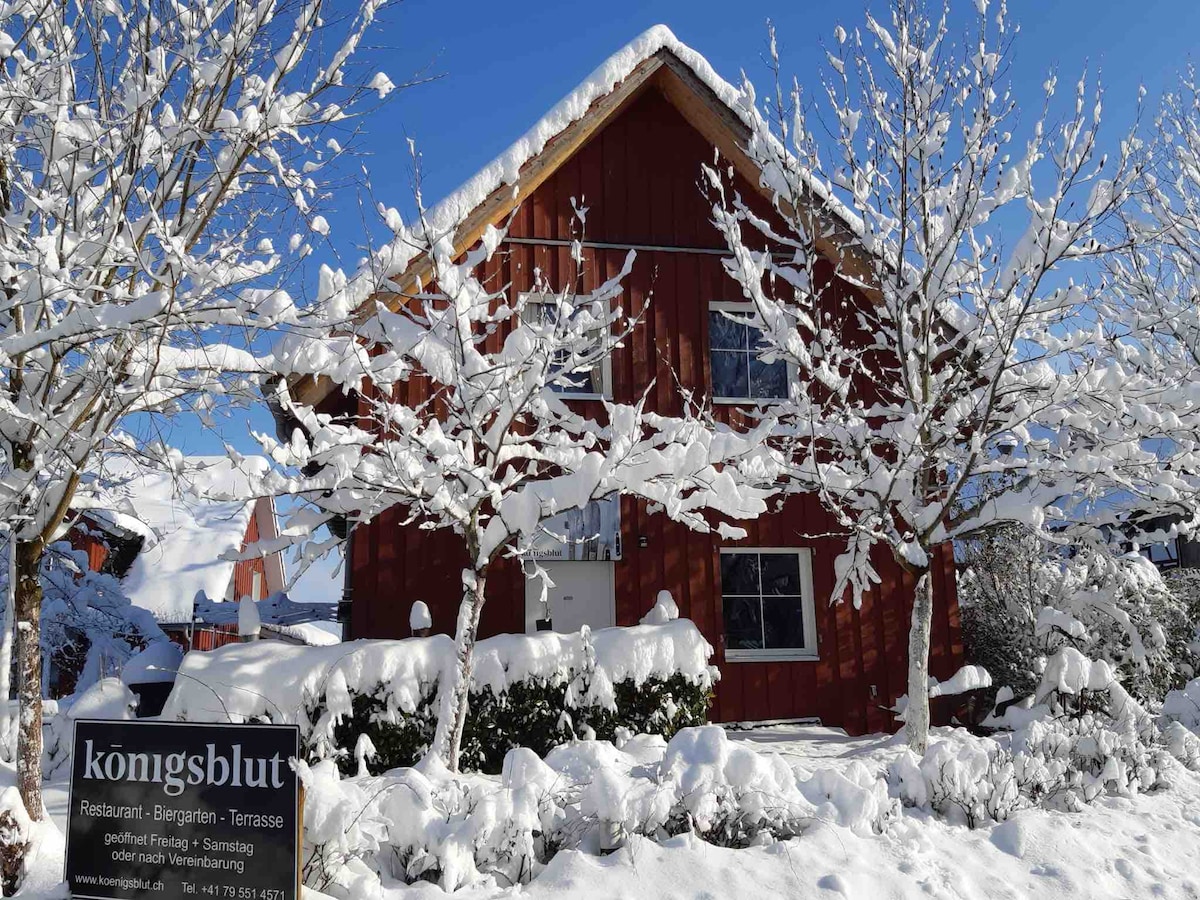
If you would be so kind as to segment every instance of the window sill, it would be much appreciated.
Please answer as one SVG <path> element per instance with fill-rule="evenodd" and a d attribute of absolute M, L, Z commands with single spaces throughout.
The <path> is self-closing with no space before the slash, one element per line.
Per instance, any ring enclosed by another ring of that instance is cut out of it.
<path fill-rule="evenodd" d="M 726 650 L 725 655 L 725 662 L 817 662 L 819 658 L 817 651 L 795 650 L 750 650 L 743 649 L 739 650 Z"/>
<path fill-rule="evenodd" d="M 716 397 L 711 401 L 716 405 L 737 406 L 752 406 L 763 407 L 788 402 L 788 398 L 738 398 Z"/>
<path fill-rule="evenodd" d="M 598 401 L 611 401 L 612 397 L 608 394 L 596 393 L 572 393 L 556 391 L 552 388 L 549 390 L 562 400 L 567 401 L 577 400 Z"/>

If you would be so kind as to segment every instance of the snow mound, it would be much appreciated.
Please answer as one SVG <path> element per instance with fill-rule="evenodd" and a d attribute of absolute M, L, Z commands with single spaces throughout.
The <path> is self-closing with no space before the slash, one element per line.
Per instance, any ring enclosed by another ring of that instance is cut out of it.
<path fill-rule="evenodd" d="M 957 695 L 974 690 L 990 687 L 992 683 L 991 675 L 981 666 L 975 665 L 964 665 L 953 676 L 945 681 L 935 683 L 930 687 L 929 694 L 931 699 L 936 697 Z"/>
<path fill-rule="evenodd" d="M 410 628 L 414 633 L 418 630 L 432 628 L 432 620 L 430 612 L 427 605 L 422 600 L 417 600 L 411 606 L 409 621 Z"/>
<path fill-rule="evenodd" d="M 1200 677 L 1188 682 L 1182 689 L 1170 691 L 1163 702 L 1161 713 L 1167 719 L 1178 722 L 1184 727 L 1193 731 L 1200 730 Z"/>
<path fill-rule="evenodd" d="M 655 604 L 641 620 L 641 624 L 664 624 L 679 617 L 678 606 L 669 590 L 660 590 L 657 596 Z"/>
<path fill-rule="evenodd" d="M 240 637 L 256 637 L 261 633 L 262 623 L 256 603 L 250 596 L 244 596 L 239 600 L 238 615 L 238 633 Z"/>
<path fill-rule="evenodd" d="M 126 685 L 173 682 L 184 655 L 181 647 L 168 640 L 160 640 L 150 645 L 129 659 L 122 669 L 121 680 Z"/>
<path fill-rule="evenodd" d="M 73 750 L 74 724 L 76 719 L 133 720 L 138 701 L 136 696 L 119 678 L 112 677 L 99 680 L 81 693 L 58 701 L 52 708 L 49 701 L 43 705 L 43 770 L 48 779 L 68 770 Z"/>

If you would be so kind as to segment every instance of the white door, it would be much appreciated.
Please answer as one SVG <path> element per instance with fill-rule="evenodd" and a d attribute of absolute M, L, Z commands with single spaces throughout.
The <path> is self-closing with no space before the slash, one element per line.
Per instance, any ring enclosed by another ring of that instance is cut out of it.
<path fill-rule="evenodd" d="M 548 572 L 555 585 L 547 590 L 547 601 L 544 605 L 540 599 L 542 584 L 541 579 L 527 579 L 525 611 L 526 633 L 533 633 L 539 630 L 551 630 L 562 633 L 577 631 L 585 624 L 594 629 L 614 626 L 615 619 L 614 563 L 598 561 L 544 561 L 540 564 Z M 549 628 L 544 627 L 548 618 Z"/>

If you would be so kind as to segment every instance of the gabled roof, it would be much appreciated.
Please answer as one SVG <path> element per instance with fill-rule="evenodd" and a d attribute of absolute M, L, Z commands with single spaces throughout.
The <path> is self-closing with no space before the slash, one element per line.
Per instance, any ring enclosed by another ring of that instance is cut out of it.
<path fill-rule="evenodd" d="M 128 458 L 107 458 L 104 463 L 104 488 L 82 492 L 76 505 L 90 515 L 105 517 L 144 536 L 143 548 L 122 579 L 123 588 L 133 605 L 149 610 L 161 624 L 185 623 L 191 621 L 193 601 L 200 590 L 214 600 L 225 597 L 250 520 L 260 501 L 209 499 L 213 496 L 248 495 L 247 476 L 228 457 L 186 457 L 184 473 L 172 473 L 148 467 Z M 240 465 L 249 468 L 266 468 L 266 459 L 247 456 Z"/>
<path fill-rule="evenodd" d="M 505 151 L 425 214 L 425 222 L 433 236 L 451 235 L 457 253 L 476 245 L 488 227 L 498 225 L 571 157 L 646 90 L 656 87 L 693 127 L 721 153 L 747 181 L 769 199 L 774 195 L 762 182 L 762 173 L 746 150 L 757 113 L 744 92 L 722 79 L 703 56 L 678 40 L 666 25 L 653 26 L 611 56 Z M 356 279 L 360 286 L 375 284 L 380 274 L 394 286 L 387 296 L 371 295 L 369 287 L 354 297 L 355 282 L 348 286 L 351 306 L 365 319 L 375 299 L 394 307 L 430 280 L 430 263 L 406 231 L 368 263 L 370 277 Z M 810 188 L 822 197 L 821 209 L 837 211 L 817 230 L 819 251 L 837 259 L 843 271 L 854 277 L 868 273 L 866 266 L 856 262 L 852 239 L 861 226 L 855 216 L 814 183 Z M 330 393 L 333 383 L 324 377 L 303 376 L 289 384 L 295 399 L 313 406 Z"/>

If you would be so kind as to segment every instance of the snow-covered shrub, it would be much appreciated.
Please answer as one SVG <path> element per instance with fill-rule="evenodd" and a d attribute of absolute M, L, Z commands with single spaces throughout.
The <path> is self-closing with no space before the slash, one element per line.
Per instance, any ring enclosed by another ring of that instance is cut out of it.
<path fill-rule="evenodd" d="M 1166 719 L 1178 722 L 1187 729 L 1194 731 L 1200 731 L 1200 678 L 1194 678 L 1180 689 L 1169 692 L 1162 705 L 1161 712 Z"/>
<path fill-rule="evenodd" d="M 959 548 L 963 570 L 959 585 L 964 643 L 969 658 L 989 670 L 997 686 L 1009 685 L 1018 697 L 1032 694 L 1039 682 L 1042 660 L 1063 647 L 1073 647 L 1089 657 L 1109 663 L 1129 692 L 1142 702 L 1158 701 L 1193 674 L 1197 663 L 1194 615 L 1185 599 L 1176 594 L 1151 562 L 1136 552 L 1117 556 L 1104 546 L 1059 547 L 1021 525 L 1004 526 Z"/>
<path fill-rule="evenodd" d="M 1178 760 L 1193 767 L 1200 756 L 1200 744 L 1190 743 L 1182 733 L 1158 728 L 1154 719 L 1121 684 L 1105 660 L 1090 660 L 1074 648 L 1064 647 L 1048 660 L 1036 691 L 1024 704 L 1009 706 L 1003 719 L 994 718 L 991 724 L 1012 726 L 1014 731 L 993 737 L 977 737 L 956 729 L 934 740 L 922 758 L 906 750 L 888 769 L 890 790 L 907 805 L 925 807 L 973 827 L 983 821 L 1003 821 L 1015 810 L 1039 804 L 1074 810 L 1104 794 L 1127 796 L 1168 785 Z"/>
<path fill-rule="evenodd" d="M 654 650 L 655 640 L 644 640 L 637 629 L 608 629 L 568 636 L 576 643 L 559 662 L 529 664 L 546 656 L 539 644 L 561 644 L 559 637 L 503 635 L 478 643 L 474 687 L 469 696 L 469 712 L 462 741 L 461 764 L 467 770 L 499 772 L 509 751 L 522 746 L 542 757 L 559 744 L 580 737 L 614 740 L 619 732 L 659 734 L 669 739 L 682 727 L 703 724 L 711 696 L 711 673 L 694 669 L 689 674 L 672 670 L 673 658 L 640 671 L 629 670 L 628 662 L 647 649 Z M 368 735 L 377 752 L 367 766 L 373 774 L 416 763 L 432 739 L 436 723 L 436 695 L 432 685 L 410 715 L 394 716 L 386 694 L 377 688 L 363 692 L 352 691 L 351 716 L 341 718 L 334 728 L 334 745 L 344 751 L 353 747 L 361 733 Z M 337 756 L 344 773 L 352 772 L 357 763 L 347 752 Z M 319 719 L 328 703 L 327 699 L 311 711 L 310 718 Z M 676 631 L 695 631 L 689 621 Z"/>
<path fill-rule="evenodd" d="M 509 749 L 526 745 L 541 756 L 562 742 L 579 737 L 617 738 L 618 734 L 648 732 L 670 736 L 682 727 L 703 723 L 716 672 L 708 663 L 713 651 L 692 622 L 678 618 L 665 623 L 562 634 L 500 635 L 478 642 L 462 758 L 466 767 L 498 772 Z M 162 716 L 200 721 L 261 720 L 299 723 L 311 760 L 336 758 L 346 775 L 358 770 L 358 739 L 365 734 L 375 751 L 365 762 L 372 774 L 415 763 L 429 744 L 434 728 L 439 682 L 454 657 L 452 642 L 444 635 L 398 641 L 362 641 L 328 647 L 283 647 L 244 643 L 186 657 Z"/>
<path fill-rule="evenodd" d="M 69 768 L 73 747 L 74 723 L 76 719 L 98 719 L 129 720 L 135 717 L 137 698 L 119 678 L 111 677 L 102 679 L 90 686 L 87 690 L 46 705 L 43 729 L 43 773 L 47 780 L 62 774 Z"/>
<path fill-rule="evenodd" d="M 379 878 L 407 883 L 430 880 L 449 892 L 490 877 L 501 884 L 526 883 L 558 853 L 567 848 L 600 855 L 620 847 L 634 834 L 659 842 L 684 831 L 721 846 L 742 847 L 798 836 L 818 819 L 866 834 L 881 831 L 899 808 L 881 780 L 862 766 L 809 773 L 791 768 L 781 757 L 729 741 L 722 728 L 706 726 L 681 730 L 670 742 L 649 734 L 630 739 L 619 748 L 606 741 L 576 741 L 558 747 L 543 760 L 527 748 L 512 749 L 505 757 L 500 776 L 453 775 L 433 756 L 416 766 L 365 778 L 347 778 L 330 760 L 297 768 L 305 786 L 305 883 L 339 897 L 378 897 Z"/>

